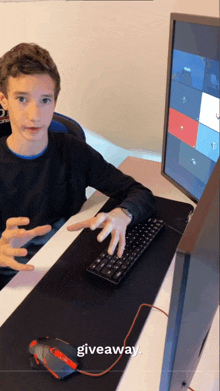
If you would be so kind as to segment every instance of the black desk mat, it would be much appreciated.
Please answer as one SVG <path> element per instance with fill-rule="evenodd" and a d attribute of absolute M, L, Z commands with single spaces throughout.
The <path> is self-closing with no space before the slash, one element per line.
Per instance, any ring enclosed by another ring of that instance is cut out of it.
<path fill-rule="evenodd" d="M 96 239 L 98 232 L 85 229 L 69 247 L 32 291 L 2 326 L 0 330 L 0 391 L 61 390 L 95 391 L 97 390 L 114 391 L 117 387 L 119 381 L 130 355 L 126 353 L 111 372 L 99 378 L 94 378 L 76 373 L 60 381 L 56 379 L 47 371 L 38 371 L 30 368 L 28 358 L 28 344 L 36 338 L 48 336 L 60 338 L 75 347 L 85 345 L 93 347 L 121 346 L 141 303 L 153 304 L 158 291 L 165 276 L 185 227 L 188 214 L 194 209 L 191 205 L 157 197 L 158 217 L 163 218 L 167 224 L 164 234 L 159 236 L 138 262 L 119 287 L 112 286 L 106 281 L 100 281 L 94 276 L 87 274 L 85 270 L 90 263 L 108 243 L 109 239 L 102 243 L 98 243 Z M 105 370 L 114 362 L 118 355 L 112 354 L 97 354 L 87 354 L 79 360 L 79 369 L 97 372 Z M 148 315 L 150 308 L 143 308 L 131 335 L 127 342 L 127 346 L 134 346 Z M 112 209 L 115 205 L 114 200 L 109 200 L 102 210 L 107 211 Z M 161 313 L 161 317 L 166 316 Z"/>

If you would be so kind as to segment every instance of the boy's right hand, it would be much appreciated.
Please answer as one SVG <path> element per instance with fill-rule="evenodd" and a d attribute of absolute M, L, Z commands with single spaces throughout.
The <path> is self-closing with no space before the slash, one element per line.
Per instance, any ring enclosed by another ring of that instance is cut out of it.
<path fill-rule="evenodd" d="M 6 222 L 6 228 L 2 235 L 0 239 L 0 266 L 3 267 L 10 267 L 10 268 L 18 271 L 33 270 L 35 266 L 31 265 L 21 264 L 13 258 L 17 256 L 21 257 L 27 255 L 27 249 L 21 247 L 23 246 L 32 239 L 36 236 L 41 236 L 49 232 L 53 228 L 49 225 L 40 226 L 33 229 L 27 231 L 23 228 L 18 229 L 18 226 L 23 225 L 29 225 L 29 219 L 25 217 L 19 217 L 17 218 L 9 218 Z"/>

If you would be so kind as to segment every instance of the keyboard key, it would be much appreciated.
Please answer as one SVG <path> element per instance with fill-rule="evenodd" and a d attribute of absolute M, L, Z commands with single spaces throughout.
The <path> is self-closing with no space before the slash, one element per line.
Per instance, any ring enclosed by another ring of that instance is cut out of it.
<path fill-rule="evenodd" d="M 121 270 L 123 270 L 127 269 L 127 265 L 123 264 L 121 267 Z"/>
<path fill-rule="evenodd" d="M 97 267 L 97 264 L 98 263 L 94 262 L 89 266 L 89 270 L 90 268 L 91 270 L 96 268 L 94 267 Z"/>
<path fill-rule="evenodd" d="M 118 270 L 119 268 L 120 267 L 116 264 L 112 267 L 114 270 Z"/>
<path fill-rule="evenodd" d="M 105 268 L 101 270 L 101 273 L 106 276 L 110 277 L 116 272 L 114 271 L 116 270 L 112 269 Z"/>
<path fill-rule="evenodd" d="M 113 259 L 112 258 L 109 262 L 110 265 L 114 265 L 116 262 L 117 261 Z"/>
<path fill-rule="evenodd" d="M 99 271 L 105 266 L 108 261 L 107 259 L 104 259 L 97 267 L 95 270 L 98 272 Z"/>
<path fill-rule="evenodd" d="M 120 279 L 118 278 L 122 275 L 122 271 L 118 271 L 113 277 L 115 280 Z"/>

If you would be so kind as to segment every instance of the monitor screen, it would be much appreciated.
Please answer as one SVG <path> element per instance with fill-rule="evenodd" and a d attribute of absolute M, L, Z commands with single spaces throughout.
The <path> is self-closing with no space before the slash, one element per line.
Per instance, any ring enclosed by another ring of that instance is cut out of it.
<path fill-rule="evenodd" d="M 219 44 L 220 30 L 218 18 L 202 17 L 183 14 L 171 14 L 167 83 L 164 129 L 163 152 L 162 174 L 192 200 L 197 203 L 201 196 L 218 159 L 219 155 L 219 124 L 220 114 L 219 103 L 220 99 L 219 78 Z"/>

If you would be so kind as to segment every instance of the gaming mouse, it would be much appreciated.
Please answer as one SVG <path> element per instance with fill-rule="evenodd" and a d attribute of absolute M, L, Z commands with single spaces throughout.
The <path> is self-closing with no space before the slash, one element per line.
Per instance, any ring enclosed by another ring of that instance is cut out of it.
<path fill-rule="evenodd" d="M 62 379 L 67 376 L 75 372 L 78 364 L 76 348 L 71 347 L 68 343 L 56 338 L 44 337 L 46 338 L 39 338 L 33 341 L 29 345 L 30 361 L 30 365 L 35 368 L 39 368 L 42 364 L 47 370 L 49 370 L 54 377 L 58 379 Z"/>

